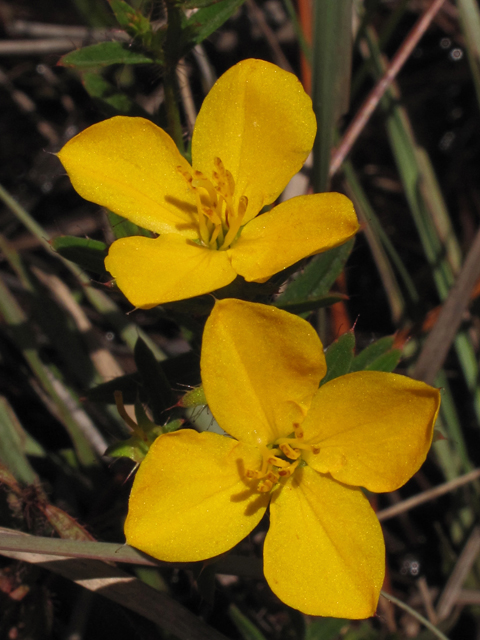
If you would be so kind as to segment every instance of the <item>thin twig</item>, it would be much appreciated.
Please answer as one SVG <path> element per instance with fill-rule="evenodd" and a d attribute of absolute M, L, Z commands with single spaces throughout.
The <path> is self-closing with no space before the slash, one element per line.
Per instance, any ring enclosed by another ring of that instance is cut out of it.
<path fill-rule="evenodd" d="M 247 11 L 252 21 L 259 27 L 272 51 L 273 57 L 276 64 L 285 70 L 293 73 L 293 69 L 284 54 L 273 31 L 268 24 L 262 11 L 253 0 L 246 0 L 246 5 Z"/>
<path fill-rule="evenodd" d="M 71 51 L 81 47 L 85 44 L 83 39 L 73 38 L 47 38 L 49 39 L 27 40 L 4 40 L 0 42 L 0 55 L 4 56 L 9 55 L 40 55 L 50 53 L 61 53 Z"/>
<path fill-rule="evenodd" d="M 405 63 L 441 7 L 445 0 L 434 0 L 409 33 L 402 45 L 396 54 L 384 75 L 370 93 L 348 128 L 340 144 L 333 152 L 330 165 L 330 177 L 334 175 L 338 170 L 362 131 L 383 96 Z"/>
<path fill-rule="evenodd" d="M 400 608 L 407 612 L 416 619 L 427 628 L 435 635 L 441 640 L 449 640 L 447 636 L 442 633 L 438 628 L 431 623 L 423 616 L 414 609 L 407 605 L 397 598 L 388 593 L 381 591 L 381 595 L 386 599 L 392 602 Z"/>
<path fill-rule="evenodd" d="M 81 26 L 52 24 L 21 20 L 16 20 L 6 24 L 6 30 L 9 36 L 18 35 L 25 35 L 34 38 L 58 38 L 62 37 L 75 38 L 95 42 L 107 40 L 112 40 L 129 41 L 130 38 L 126 32 L 120 29 L 92 28 Z"/>
<path fill-rule="evenodd" d="M 480 229 L 479 229 L 461 270 L 443 305 L 435 325 L 426 340 L 416 364 L 412 377 L 430 384 L 434 382 L 436 376 L 443 364 L 456 335 L 462 320 L 464 312 L 470 303 L 472 290 L 480 275 Z"/>
<path fill-rule="evenodd" d="M 187 126 L 189 135 L 192 135 L 197 115 L 194 100 L 188 76 L 188 70 L 184 60 L 181 60 L 176 68 L 177 80 L 183 107 L 185 113 Z"/>
<path fill-rule="evenodd" d="M 447 618 L 457 602 L 460 591 L 480 551 L 480 527 L 476 526 L 473 530 L 459 557 L 455 566 L 439 599 L 437 606 L 437 616 L 440 621 Z"/>
<path fill-rule="evenodd" d="M 455 479 L 440 485 L 385 509 L 378 512 L 377 516 L 380 521 L 387 520 L 429 501 L 434 499 L 470 482 L 480 478 L 480 469 L 476 469 L 468 473 Z"/>

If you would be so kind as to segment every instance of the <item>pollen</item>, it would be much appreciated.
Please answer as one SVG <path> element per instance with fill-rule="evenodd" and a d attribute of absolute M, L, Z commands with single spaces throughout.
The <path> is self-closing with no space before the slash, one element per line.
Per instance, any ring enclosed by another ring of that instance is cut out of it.
<path fill-rule="evenodd" d="M 177 170 L 185 180 L 189 189 L 194 193 L 197 209 L 198 231 L 200 242 L 207 248 L 217 250 L 227 250 L 238 237 L 248 205 L 248 198 L 243 195 L 237 198 L 235 192 L 236 185 L 232 173 L 226 169 L 220 158 L 216 157 L 214 161 L 214 168 L 211 179 L 206 176 L 200 171 L 196 170 L 191 173 L 178 166 Z"/>

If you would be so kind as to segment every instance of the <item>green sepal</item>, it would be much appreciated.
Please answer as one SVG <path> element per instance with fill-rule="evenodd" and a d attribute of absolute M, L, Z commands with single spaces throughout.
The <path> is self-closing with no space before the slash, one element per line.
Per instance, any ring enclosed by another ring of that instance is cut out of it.
<path fill-rule="evenodd" d="M 50 241 L 50 243 L 53 249 L 57 252 L 64 258 L 78 265 L 84 269 L 91 271 L 99 275 L 104 275 L 107 273 L 104 266 L 104 260 L 108 252 L 105 243 L 99 241 L 86 238 L 80 238 L 72 236 L 58 236 Z"/>
<path fill-rule="evenodd" d="M 142 228 L 119 215 L 108 210 L 107 215 L 113 233 L 116 239 L 133 236 L 139 236 L 152 237 L 152 233 L 149 231 Z"/>
<path fill-rule="evenodd" d="M 202 406 L 208 404 L 205 395 L 204 391 L 203 386 L 199 386 L 194 388 L 189 391 L 179 400 L 178 405 L 184 408 L 199 406 Z"/>
<path fill-rule="evenodd" d="M 88 46 L 71 52 L 61 57 L 57 64 L 60 66 L 76 68 L 80 70 L 104 67 L 115 64 L 149 64 L 155 61 L 153 59 L 133 50 L 129 45 L 121 42 L 114 41 L 112 42 L 104 42 Z"/>
<path fill-rule="evenodd" d="M 146 413 L 143 405 L 141 401 L 137 398 L 134 405 L 135 416 L 138 427 L 143 431 L 147 433 L 154 429 L 156 429 L 159 427 L 155 423 L 150 420 Z"/>
<path fill-rule="evenodd" d="M 342 271 L 354 245 L 354 238 L 339 247 L 330 250 L 313 257 L 304 269 L 303 272 L 288 284 L 286 289 L 277 299 L 275 304 L 283 309 L 285 304 L 298 303 L 304 303 L 328 295 L 333 284 Z"/>
<path fill-rule="evenodd" d="M 341 336 L 326 349 L 325 355 L 327 366 L 327 373 L 321 382 L 320 386 L 337 377 L 345 375 L 350 371 L 350 367 L 353 359 L 355 346 L 355 337 L 353 331 L 349 331 Z"/>
<path fill-rule="evenodd" d="M 104 455 L 115 458 L 125 457 L 130 459 L 139 464 L 144 458 L 149 448 L 149 444 L 137 435 L 133 435 L 129 439 L 114 443 L 108 447 Z"/>

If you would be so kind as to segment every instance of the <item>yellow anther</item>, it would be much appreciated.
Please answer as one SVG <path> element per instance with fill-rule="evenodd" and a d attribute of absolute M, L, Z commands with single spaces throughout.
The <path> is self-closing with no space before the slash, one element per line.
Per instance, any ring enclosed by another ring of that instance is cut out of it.
<path fill-rule="evenodd" d="M 227 184 L 228 186 L 229 193 L 232 197 L 233 196 L 235 191 L 235 181 L 230 171 L 227 170 L 225 171 Z"/>
<path fill-rule="evenodd" d="M 254 479 L 258 479 L 260 476 L 260 472 L 257 470 L 248 469 L 247 471 L 246 469 L 245 476 L 248 478 Z"/>
<path fill-rule="evenodd" d="M 275 483 L 277 482 L 279 478 L 279 474 L 276 473 L 272 471 L 269 471 L 265 479 L 267 481 L 272 481 L 270 482 Z"/>
<path fill-rule="evenodd" d="M 293 460 L 297 460 L 300 456 L 301 454 L 299 450 L 294 450 L 288 443 L 284 443 L 280 445 L 280 448 L 286 457 Z"/>
<path fill-rule="evenodd" d="M 294 429 L 295 437 L 300 439 L 303 438 L 304 434 L 303 430 L 298 422 L 293 424 Z"/>
<path fill-rule="evenodd" d="M 244 196 L 239 198 L 238 203 L 234 203 L 235 181 L 231 172 L 226 169 L 220 158 L 216 157 L 214 161 L 214 168 L 211 179 L 207 178 L 201 171 L 195 170 L 190 173 L 180 165 L 176 167 L 177 171 L 186 181 L 195 197 L 198 216 L 198 233 L 203 245 L 211 249 L 223 250 L 228 249 L 237 236 L 240 229 L 248 204 L 248 199 Z"/>
<path fill-rule="evenodd" d="M 293 473 L 299 464 L 300 460 L 297 460 L 289 465 L 288 468 L 283 469 L 279 471 L 279 475 L 282 477 L 290 477 Z"/>
<path fill-rule="evenodd" d="M 282 468 L 285 467 L 289 465 L 289 463 L 282 459 L 272 455 L 267 460 L 268 464 L 278 467 Z"/>
<path fill-rule="evenodd" d="M 311 452 L 315 455 L 319 454 L 321 449 L 320 445 L 316 444 L 317 445 L 311 445 Z"/>
<path fill-rule="evenodd" d="M 238 219 L 243 220 L 248 204 L 248 200 L 247 196 L 242 195 L 239 200 L 238 211 Z"/>
<path fill-rule="evenodd" d="M 260 483 L 259 484 L 257 488 L 259 492 L 266 493 L 270 491 L 271 490 L 273 486 L 273 482 L 269 480 L 265 480 Z"/>
<path fill-rule="evenodd" d="M 189 185 L 191 185 L 193 179 L 189 172 L 185 171 L 181 166 L 177 166 L 176 168 L 178 172 L 182 175 Z"/>

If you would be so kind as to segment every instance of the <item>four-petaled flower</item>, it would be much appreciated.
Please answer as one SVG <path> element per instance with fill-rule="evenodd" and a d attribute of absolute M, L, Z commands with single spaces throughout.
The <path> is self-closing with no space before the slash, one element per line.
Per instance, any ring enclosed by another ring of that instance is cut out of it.
<path fill-rule="evenodd" d="M 421 466 L 430 446 L 441 394 L 435 388 L 399 375 L 369 371 L 347 374 L 318 387 L 327 370 L 322 345 L 312 327 L 302 319 L 272 307 L 229 299 L 217 302 L 205 326 L 201 359 L 202 381 L 209 406 L 218 423 L 231 437 L 185 430 L 159 436 L 141 464 L 132 489 L 125 529 L 127 542 L 161 560 L 176 562 L 200 561 L 228 551 L 257 526 L 270 502 L 270 527 L 264 543 L 264 572 L 271 589 L 287 604 L 308 614 L 362 619 L 374 614 L 384 576 L 385 552 L 381 526 L 360 487 L 377 492 L 393 491 L 403 485 Z"/>
<path fill-rule="evenodd" d="M 316 131 L 316 122 L 310 99 L 295 76 L 267 62 L 251 59 L 235 65 L 220 78 L 205 99 L 196 122 L 192 142 L 192 166 L 181 156 L 169 134 L 143 118 L 115 117 L 88 128 L 66 144 L 58 155 L 80 195 L 159 235 L 156 239 L 138 236 L 119 239 L 111 245 L 105 265 L 133 306 L 145 308 L 206 293 L 228 285 L 239 274 L 249 281 L 262 282 L 303 258 L 342 244 L 358 231 L 358 223 L 351 202 L 341 194 L 329 193 L 295 197 L 258 217 L 263 207 L 275 201 L 290 179 L 302 166 L 312 147 Z"/>

